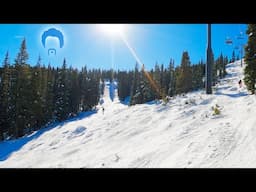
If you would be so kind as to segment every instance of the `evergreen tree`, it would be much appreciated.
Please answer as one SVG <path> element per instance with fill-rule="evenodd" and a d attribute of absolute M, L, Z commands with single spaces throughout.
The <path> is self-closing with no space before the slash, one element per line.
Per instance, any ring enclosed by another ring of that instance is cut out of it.
<path fill-rule="evenodd" d="M 203 79 L 204 75 L 204 70 L 202 61 L 201 61 L 197 64 L 195 64 L 191 66 L 192 72 L 192 89 L 195 90 L 199 89 L 204 87 Z"/>
<path fill-rule="evenodd" d="M 87 89 L 88 91 L 87 84 L 87 70 L 86 66 L 84 67 L 82 67 L 81 72 L 79 74 L 79 79 L 80 95 L 80 111 L 84 111 L 87 110 L 86 102 L 87 94 Z"/>
<path fill-rule="evenodd" d="M 244 75 L 245 75 L 244 79 L 245 85 L 246 85 L 248 90 L 253 94 L 255 93 L 256 74 L 256 33 L 256 24 L 248 24 L 248 27 L 246 32 L 248 35 L 248 42 L 246 47 L 245 48 L 245 64 Z"/>
<path fill-rule="evenodd" d="M 190 60 L 189 55 L 187 51 L 184 51 L 182 55 L 181 65 L 180 66 L 178 75 L 176 83 L 176 90 L 178 94 L 181 93 L 186 93 L 192 90 L 192 73 L 190 65 Z"/>
<path fill-rule="evenodd" d="M 165 98 L 167 94 L 168 87 L 167 78 L 166 80 L 167 76 L 166 78 L 167 74 L 166 75 L 167 71 L 166 69 L 165 69 L 163 64 L 161 64 L 160 71 L 160 85 L 159 83 L 160 87 L 160 91 L 159 89 L 161 95 L 161 99 Z"/>
<path fill-rule="evenodd" d="M 75 115 L 83 108 L 82 110 L 90 110 L 98 103 L 100 94 L 99 89 L 99 82 L 102 74 L 100 70 L 92 70 L 88 72 L 84 67 L 81 72 L 71 67 L 67 69 L 66 61 L 64 58 L 62 68 L 52 68 L 49 63 L 48 68 L 42 65 L 40 55 L 37 64 L 33 67 L 32 67 L 27 63 L 28 55 L 26 48 L 26 42 L 24 38 L 21 44 L 20 49 L 15 60 L 14 66 L 10 65 L 8 51 L 3 63 L 3 67 L 0 70 L 0 140 L 9 137 L 7 136 L 18 138 L 36 129 L 38 129 L 56 120 L 63 120 L 67 118 L 71 115 Z M 112 74 L 111 77 L 115 78 L 118 74 L 114 71 L 105 71 L 108 75 Z M 127 77 L 127 82 L 131 82 L 131 72 L 129 77 Z"/>
<path fill-rule="evenodd" d="M 122 101 L 128 96 L 130 96 L 131 92 L 132 73 L 132 72 L 123 71 L 119 71 L 118 74 L 118 95 L 120 100 Z"/>
<path fill-rule="evenodd" d="M 220 67 L 219 61 L 214 59 L 214 55 L 212 51 L 211 57 L 213 66 L 212 67 L 212 85 L 216 85 L 216 84 L 218 80 L 218 73 L 219 65 Z"/>
<path fill-rule="evenodd" d="M 0 77 L 0 120 L 0 141 L 4 139 L 4 134 L 7 130 L 10 134 L 11 133 L 10 116 L 10 111 L 9 106 L 11 105 L 10 101 L 10 91 L 11 82 L 10 80 L 11 76 L 9 56 L 9 54 L 7 51 L 3 64 L 3 69 L 2 73 Z"/>
<path fill-rule="evenodd" d="M 161 91 L 161 87 L 162 77 L 160 68 L 158 64 L 156 62 L 155 66 L 155 70 L 153 74 L 153 79 L 157 87 L 156 94 L 156 98 L 159 99 L 160 99 L 161 95 L 160 96 Z"/>
<path fill-rule="evenodd" d="M 175 70 L 174 65 L 174 60 L 171 60 L 169 64 L 169 70 L 168 68 L 169 75 L 169 79 L 168 94 L 170 96 L 174 96 L 176 92 L 175 89 L 176 89 L 175 84 L 176 86 Z"/>
<path fill-rule="evenodd" d="M 153 74 L 146 71 L 145 72 L 144 65 L 141 72 L 140 83 L 140 87 L 142 95 L 142 103 L 148 102 L 154 100 L 156 98 L 156 94 L 160 94 L 158 93 L 156 93 L 156 89 L 153 84 L 155 83 L 150 81 L 153 80 Z"/>
<path fill-rule="evenodd" d="M 71 68 L 70 71 L 71 85 L 70 90 L 71 90 L 69 102 L 70 106 L 69 112 L 73 113 L 71 114 L 73 115 L 78 113 L 79 112 L 80 96 L 79 82 L 78 71 Z"/>
<path fill-rule="evenodd" d="M 236 61 L 240 60 L 239 54 L 237 54 L 236 60 L 238 60 Z"/>
<path fill-rule="evenodd" d="M 20 50 L 15 60 L 15 64 L 18 65 L 23 65 L 27 64 L 28 56 L 29 58 L 26 46 L 26 41 L 24 38 L 21 44 Z"/>
<path fill-rule="evenodd" d="M 226 65 L 230 62 L 228 62 L 228 57 L 226 55 L 224 58 L 224 65 L 223 78 L 226 74 L 227 75 L 226 69 Z"/>
<path fill-rule="evenodd" d="M 43 123 L 44 116 L 43 109 L 43 105 L 44 95 L 45 97 L 43 90 L 44 92 L 42 77 L 43 79 L 43 74 L 41 64 L 41 57 L 39 56 L 36 66 L 32 68 L 31 88 L 32 92 L 30 102 L 31 127 L 34 129 L 37 129 L 41 127 Z"/>
<path fill-rule="evenodd" d="M 222 52 L 219 58 L 219 78 L 223 78 L 225 73 L 225 69 L 224 58 L 222 54 Z"/>
<path fill-rule="evenodd" d="M 139 68 L 138 63 L 136 63 L 134 72 L 133 77 L 131 92 L 131 96 L 130 105 L 133 105 L 137 103 L 136 99 L 139 96 L 137 95 L 136 94 L 138 94 L 137 87 L 138 89 L 139 75 Z M 136 96 L 135 98 L 135 94 Z"/>
<path fill-rule="evenodd" d="M 161 64 L 160 69 L 160 81 L 159 85 L 160 85 L 161 92 L 164 92 L 165 84 L 164 86 L 165 79 L 164 70 L 164 66 L 165 65 Z"/>
<path fill-rule="evenodd" d="M 236 57 L 235 56 L 235 51 L 233 49 L 231 62 L 235 62 Z"/>
<path fill-rule="evenodd" d="M 66 119 L 68 116 L 68 108 L 69 104 L 68 102 L 69 94 L 67 84 L 67 67 L 65 57 L 63 63 L 63 64 L 61 69 L 57 69 L 56 80 L 55 87 L 55 91 L 56 91 L 54 95 L 55 97 L 55 102 L 54 113 L 56 120 L 60 121 Z"/>
<path fill-rule="evenodd" d="M 55 77 L 55 73 L 53 69 L 51 67 L 49 63 L 47 70 L 45 69 L 43 73 L 43 76 L 46 82 L 46 88 L 45 86 L 46 91 L 44 93 L 45 97 L 44 95 L 42 103 L 44 118 L 44 124 L 47 124 L 53 121 L 54 111 L 54 106 L 55 108 L 54 101 L 55 96 L 54 98 Z"/>
<path fill-rule="evenodd" d="M 88 72 L 87 85 L 86 96 L 85 101 L 86 99 L 86 110 L 91 110 L 98 102 L 100 97 L 99 84 L 100 78 L 98 74 L 97 70 L 93 70 Z"/>
<path fill-rule="evenodd" d="M 26 132 L 25 128 L 29 128 L 31 126 L 30 121 L 31 119 L 29 111 L 30 107 L 31 85 L 31 76 L 30 72 L 31 72 L 29 65 L 27 63 L 28 58 L 28 54 L 26 48 L 26 43 L 25 39 L 24 39 L 21 44 L 20 50 L 15 61 L 15 65 L 14 69 L 15 71 L 12 76 L 13 82 L 12 81 L 13 87 L 12 85 L 13 96 L 12 100 L 15 104 L 15 113 L 12 117 L 12 119 L 15 119 L 14 125 L 15 129 L 15 136 L 16 138 L 21 136 Z"/>
<path fill-rule="evenodd" d="M 142 90 L 144 87 L 145 86 L 142 78 L 142 73 L 141 70 L 138 74 L 137 82 L 138 80 L 135 94 L 133 97 L 133 104 L 142 104 L 143 102 L 143 94 Z"/>

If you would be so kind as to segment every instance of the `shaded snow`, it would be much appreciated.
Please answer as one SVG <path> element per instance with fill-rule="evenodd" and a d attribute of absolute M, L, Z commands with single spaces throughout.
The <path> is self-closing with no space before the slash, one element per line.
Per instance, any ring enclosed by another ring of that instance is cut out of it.
<path fill-rule="evenodd" d="M 129 107 L 118 100 L 116 87 L 110 83 L 106 84 L 103 97 L 98 107 L 98 111 L 54 126 L 50 128 L 36 132 L 33 136 L 28 136 L 17 140 L 0 142 L 0 167 L 76 167 L 80 168 L 109 167 L 182 167 L 256 167 L 256 119 L 254 115 L 256 111 L 256 100 L 255 95 L 248 95 L 246 87 L 238 88 L 238 81 L 243 78 L 242 68 L 239 61 L 227 65 L 228 76 L 215 87 L 212 95 L 207 95 L 201 90 L 172 98 L 166 106 L 158 102 L 152 102 Z M 221 111 L 221 115 L 214 115 L 212 109 L 216 105 Z M 105 109 L 103 114 L 102 107 Z"/>

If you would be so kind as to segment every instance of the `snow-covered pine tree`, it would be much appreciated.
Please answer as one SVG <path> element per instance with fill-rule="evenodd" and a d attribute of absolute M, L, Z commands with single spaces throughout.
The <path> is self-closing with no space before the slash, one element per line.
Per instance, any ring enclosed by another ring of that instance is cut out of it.
<path fill-rule="evenodd" d="M 247 88 L 253 95 L 255 92 L 256 74 L 256 33 L 256 24 L 248 24 L 248 27 L 246 32 L 248 35 L 248 42 L 246 47 L 245 48 L 245 58 L 244 81 Z"/>

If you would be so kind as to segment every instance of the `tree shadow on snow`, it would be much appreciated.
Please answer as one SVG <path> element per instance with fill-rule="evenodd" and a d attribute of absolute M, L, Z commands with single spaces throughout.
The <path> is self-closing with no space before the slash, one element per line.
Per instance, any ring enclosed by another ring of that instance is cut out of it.
<path fill-rule="evenodd" d="M 217 95 L 223 95 L 228 96 L 234 98 L 243 97 L 244 96 L 248 96 L 248 94 L 243 92 L 233 93 L 235 94 L 230 94 L 218 92 L 214 94 Z"/>
<path fill-rule="evenodd" d="M 67 123 L 83 119 L 83 118 L 88 117 L 98 112 L 96 111 L 98 110 L 94 110 L 92 111 L 83 112 L 79 114 L 78 115 L 78 116 L 71 118 L 65 121 L 61 122 L 52 123 L 52 124 L 35 132 L 31 134 L 18 139 L 5 141 L 0 142 L 0 161 L 3 161 L 9 158 L 9 157 L 13 152 L 17 151 L 23 147 L 24 145 L 32 140 L 37 138 L 40 136 L 44 133 L 54 128 L 60 128 L 63 126 Z"/>
<path fill-rule="evenodd" d="M 129 106 L 130 104 L 130 96 L 127 96 L 124 100 L 120 100 L 120 102 L 121 104 Z"/>
<path fill-rule="evenodd" d="M 121 104 L 129 106 L 130 104 L 130 96 L 127 96 L 122 102 L 120 99 L 120 102 Z M 153 101 L 149 101 L 141 104 L 151 105 L 160 104 L 161 104 L 161 102 L 156 100 L 151 100 Z"/>

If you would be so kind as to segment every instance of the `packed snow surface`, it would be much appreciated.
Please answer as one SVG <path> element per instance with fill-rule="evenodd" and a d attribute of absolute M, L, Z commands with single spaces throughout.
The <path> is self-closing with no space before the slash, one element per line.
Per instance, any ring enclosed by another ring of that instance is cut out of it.
<path fill-rule="evenodd" d="M 16 140 L 5 141 L 0 143 L 0 168 L 57 168 L 61 167 L 68 168 L 154 168 L 225 167 L 256 167 L 256 96 L 248 94 L 244 84 L 241 89 L 238 85 L 239 79 L 243 79 L 243 68 L 238 61 L 227 65 L 227 76 L 214 87 L 212 95 L 206 95 L 204 90 L 193 92 L 173 98 L 165 105 L 160 102 L 153 101 L 149 103 L 132 106 L 128 106 L 125 102 L 119 102 L 117 95 L 117 84 L 106 82 L 105 91 L 96 111 L 82 113 L 77 117 L 58 124 L 53 125 L 32 134 Z M 220 114 L 214 114 L 213 107 L 218 108 Z"/>

